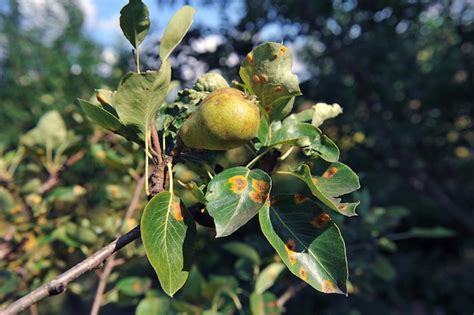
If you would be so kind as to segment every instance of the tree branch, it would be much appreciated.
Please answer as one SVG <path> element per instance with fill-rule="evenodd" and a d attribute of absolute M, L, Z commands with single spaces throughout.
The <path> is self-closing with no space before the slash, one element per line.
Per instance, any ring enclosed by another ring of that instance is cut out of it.
<path fill-rule="evenodd" d="M 115 260 L 116 255 L 114 253 L 107 261 L 103 271 L 102 271 L 93 304 L 91 312 L 91 315 L 97 315 L 101 306 L 103 294 L 105 290 L 108 278 L 112 271 L 114 267 L 118 265 L 116 258 Z M 128 208 L 120 226 L 119 231 L 121 231 L 123 227 L 126 223 L 129 218 L 131 218 L 139 202 L 139 197 L 144 185 L 145 180 L 145 176 L 142 176 L 138 181 L 132 196 L 132 198 Z"/>
<path fill-rule="evenodd" d="M 129 232 L 118 238 L 105 247 L 100 250 L 49 282 L 45 284 L 18 300 L 11 304 L 5 309 L 0 311 L 0 315 L 7 315 L 16 314 L 24 310 L 34 304 L 47 297 L 59 294 L 65 291 L 69 283 L 76 279 L 86 272 L 96 269 L 109 257 L 122 248 L 140 237 L 140 227 L 138 226 Z"/>
<path fill-rule="evenodd" d="M 279 307 L 284 310 L 284 305 L 291 299 L 301 290 L 305 287 L 306 287 L 306 283 L 305 282 L 301 282 L 299 283 L 291 286 L 278 298 L 277 303 L 278 307 Z"/>

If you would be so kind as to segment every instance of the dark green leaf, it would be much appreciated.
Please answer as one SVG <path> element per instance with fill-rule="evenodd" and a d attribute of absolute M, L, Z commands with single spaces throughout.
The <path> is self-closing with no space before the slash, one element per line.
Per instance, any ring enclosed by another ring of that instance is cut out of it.
<path fill-rule="evenodd" d="M 207 202 L 207 209 L 209 213 L 214 219 L 216 226 L 216 237 L 226 236 L 231 234 L 251 219 L 263 205 L 268 198 L 271 187 L 271 179 L 266 173 L 261 170 L 251 170 L 245 167 L 235 167 L 226 170 L 216 176 L 209 182 L 206 196 Z"/>
<path fill-rule="evenodd" d="M 148 10 L 147 6 L 140 0 L 130 0 L 128 4 L 123 7 L 120 12 L 120 26 L 125 36 L 129 41 L 136 50 L 148 33 L 150 28 L 150 22 Z"/>
<path fill-rule="evenodd" d="M 172 197 L 171 193 L 165 191 L 158 194 L 152 198 L 145 208 L 141 220 L 141 234 L 146 253 L 149 260 L 156 272 L 161 285 L 164 291 L 171 296 L 183 286 L 188 276 L 188 260 L 191 253 L 190 242 L 192 242 L 195 232 L 195 226 L 191 216 L 186 210 L 181 207 L 179 199 L 175 197 Z"/>
<path fill-rule="evenodd" d="M 108 105 L 105 103 L 101 105 L 91 103 L 87 101 L 81 99 L 77 99 L 76 101 L 82 109 L 89 119 L 93 121 L 103 128 L 115 133 L 119 134 L 129 140 L 142 144 L 137 134 L 129 128 L 126 127 L 119 119 L 115 110 L 112 106 Z"/>
<path fill-rule="evenodd" d="M 264 235 L 277 252 L 291 272 L 321 292 L 330 293 L 346 293 L 346 285 L 348 274 L 345 244 L 338 227 L 332 222 L 328 214 L 322 211 L 315 202 L 299 195 L 278 195 L 272 197 L 271 206 L 265 205 L 259 213 L 260 224 Z"/>
<path fill-rule="evenodd" d="M 184 6 L 174 15 L 168 24 L 165 30 L 161 40 L 160 47 L 160 59 L 163 61 L 167 60 L 170 55 L 177 46 L 182 40 L 188 31 L 193 21 L 193 17 L 195 13 L 195 9 L 190 6 Z"/>

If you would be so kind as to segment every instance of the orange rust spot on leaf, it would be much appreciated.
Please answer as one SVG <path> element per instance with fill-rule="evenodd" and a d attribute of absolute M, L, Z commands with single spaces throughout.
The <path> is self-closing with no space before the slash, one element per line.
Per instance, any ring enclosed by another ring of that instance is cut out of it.
<path fill-rule="evenodd" d="M 141 292 L 143 289 L 143 288 L 140 282 L 135 282 L 132 286 L 133 290 L 137 292 Z"/>
<path fill-rule="evenodd" d="M 278 58 L 279 55 L 277 53 L 273 53 L 272 55 L 272 59 L 274 60 Z"/>
<path fill-rule="evenodd" d="M 260 77 L 256 74 L 255 73 L 252 77 L 253 82 L 257 85 L 260 84 Z"/>
<path fill-rule="evenodd" d="M 332 281 L 330 280 L 324 280 L 321 288 L 322 292 L 327 293 L 334 293 L 338 291 L 336 287 Z"/>
<path fill-rule="evenodd" d="M 271 109 L 272 108 L 268 105 L 265 105 L 264 108 L 265 112 L 269 113 Z"/>
<path fill-rule="evenodd" d="M 308 277 L 308 275 L 306 271 L 302 266 L 299 271 L 299 274 L 301 278 L 305 281 L 307 281 Z"/>
<path fill-rule="evenodd" d="M 283 46 L 281 46 L 279 50 L 280 55 L 281 54 L 283 54 L 289 49 L 287 47 Z"/>
<path fill-rule="evenodd" d="M 265 74 L 264 74 L 260 76 L 261 81 L 264 83 L 268 82 L 268 76 Z"/>
<path fill-rule="evenodd" d="M 339 205 L 337 208 L 339 208 L 337 209 L 344 212 L 347 211 L 347 205 L 341 205 L 343 204 Z"/>
<path fill-rule="evenodd" d="M 295 194 L 294 199 L 296 204 L 298 205 L 303 203 L 307 201 L 309 198 L 301 194 Z"/>
<path fill-rule="evenodd" d="M 256 191 L 251 191 L 249 195 L 250 199 L 256 203 L 260 204 L 264 204 L 266 201 L 268 197 L 268 195 L 269 194 Z"/>
<path fill-rule="evenodd" d="M 327 170 L 326 170 L 322 176 L 323 177 L 327 179 L 328 179 L 334 176 L 337 172 L 338 171 L 336 167 L 332 167 Z"/>
<path fill-rule="evenodd" d="M 274 89 L 275 92 L 281 92 L 283 90 L 282 86 L 276 86 Z"/>
<path fill-rule="evenodd" d="M 326 213 L 324 212 L 309 222 L 312 224 L 312 225 L 319 229 L 325 226 L 331 219 L 331 217 Z"/>
<path fill-rule="evenodd" d="M 179 221 L 183 221 L 183 215 L 181 207 L 179 202 L 177 201 L 173 201 L 172 204 L 172 214 L 175 219 L 175 220 Z"/>
<path fill-rule="evenodd" d="M 245 190 L 247 186 L 247 180 L 245 176 L 239 175 L 238 175 L 231 177 L 228 181 L 231 185 L 231 187 L 230 188 L 233 193 L 240 194 L 245 191 Z"/>
<path fill-rule="evenodd" d="M 253 59 L 253 55 L 252 53 L 248 53 L 246 57 L 246 61 L 250 64 L 253 64 L 254 58 Z"/>
<path fill-rule="evenodd" d="M 288 256 L 289 260 L 291 264 L 292 265 L 296 264 L 297 259 L 296 258 L 296 252 L 294 251 L 296 247 L 296 244 L 294 240 L 293 239 L 289 239 L 286 243 L 285 246 L 285 250 Z"/>
<path fill-rule="evenodd" d="M 275 196 L 271 196 L 269 199 L 270 204 L 271 206 L 275 205 L 276 201 L 276 197 Z"/>
<path fill-rule="evenodd" d="M 317 184 L 318 180 L 316 177 L 312 177 L 312 182 L 315 186 Z"/>
<path fill-rule="evenodd" d="M 267 181 L 262 180 L 252 179 L 252 185 L 255 191 L 262 193 L 267 193 L 269 189 L 270 185 Z"/>

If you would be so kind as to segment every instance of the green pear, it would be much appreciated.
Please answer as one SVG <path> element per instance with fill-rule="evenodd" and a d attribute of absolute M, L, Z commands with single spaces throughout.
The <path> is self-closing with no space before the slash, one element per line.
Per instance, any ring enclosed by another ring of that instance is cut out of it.
<path fill-rule="evenodd" d="M 255 137 L 258 131 L 260 123 L 260 115 L 259 108 L 254 99 L 239 90 L 232 88 L 222 88 L 214 91 L 203 100 L 198 107 L 184 123 L 180 130 L 179 134 L 181 139 L 186 146 L 194 149 L 217 150 L 226 150 L 235 148 L 243 145 Z"/>

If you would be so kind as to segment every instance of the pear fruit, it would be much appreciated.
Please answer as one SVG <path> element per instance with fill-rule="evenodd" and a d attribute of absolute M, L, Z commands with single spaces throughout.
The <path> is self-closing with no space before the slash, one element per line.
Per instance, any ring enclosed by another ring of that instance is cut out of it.
<path fill-rule="evenodd" d="M 198 107 L 184 123 L 180 130 L 179 135 L 181 139 L 186 146 L 194 149 L 217 150 L 226 150 L 235 148 L 243 145 L 255 137 L 258 131 L 260 123 L 260 115 L 259 108 L 255 100 L 239 90 L 232 88 L 221 88 L 212 92 L 202 101 Z"/>

